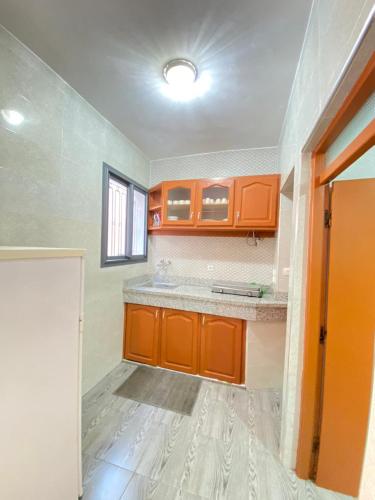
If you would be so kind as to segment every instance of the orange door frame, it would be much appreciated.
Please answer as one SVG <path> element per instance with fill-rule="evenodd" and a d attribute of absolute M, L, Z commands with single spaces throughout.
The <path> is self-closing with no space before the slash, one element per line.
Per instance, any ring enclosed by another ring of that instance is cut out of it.
<path fill-rule="evenodd" d="M 312 171 L 310 189 L 310 215 L 307 272 L 307 292 L 306 317 L 304 337 L 304 355 L 301 392 L 301 399 L 300 422 L 297 455 L 296 473 L 300 478 L 307 479 L 314 477 L 316 462 L 317 439 L 320 433 L 320 422 L 322 379 L 322 365 L 324 353 L 320 340 L 321 330 L 324 325 L 325 310 L 327 238 L 327 233 L 324 224 L 324 212 L 328 202 L 327 191 L 327 184 L 375 144 L 375 119 L 368 125 L 331 164 L 326 165 L 325 156 L 326 151 L 366 101 L 375 89 L 375 53 L 373 53 L 360 77 L 348 95 L 334 118 L 323 135 L 318 145 L 312 153 Z"/>

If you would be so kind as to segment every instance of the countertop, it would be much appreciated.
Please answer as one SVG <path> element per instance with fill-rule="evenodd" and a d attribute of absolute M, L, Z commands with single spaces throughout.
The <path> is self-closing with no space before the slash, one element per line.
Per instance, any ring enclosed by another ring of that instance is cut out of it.
<path fill-rule="evenodd" d="M 185 281 L 171 277 L 169 281 L 179 285 L 175 288 L 157 288 L 152 285 L 152 277 L 147 276 L 124 282 L 123 294 L 124 302 L 129 303 L 171 308 L 230 317 L 234 317 L 247 320 L 262 321 L 284 321 L 286 318 L 287 298 L 276 298 L 271 294 L 266 294 L 261 298 L 256 298 L 215 293 L 211 292 L 210 285 L 199 279 L 195 283 L 187 278 Z"/>

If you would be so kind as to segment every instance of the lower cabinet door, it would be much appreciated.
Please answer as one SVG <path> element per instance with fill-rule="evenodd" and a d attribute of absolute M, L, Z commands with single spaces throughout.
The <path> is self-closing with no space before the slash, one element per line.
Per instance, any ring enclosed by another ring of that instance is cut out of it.
<path fill-rule="evenodd" d="M 198 313 L 182 311 L 181 310 L 163 309 L 162 314 L 161 342 L 160 359 L 160 366 L 167 368 L 193 374 L 198 372 L 198 336 L 199 328 Z"/>
<path fill-rule="evenodd" d="M 158 349 L 160 322 L 160 310 L 156 307 L 132 304 L 127 304 L 126 311 L 126 319 L 124 337 L 125 335 L 124 348 L 124 357 L 127 359 L 156 366 L 158 362 Z"/>
<path fill-rule="evenodd" d="M 202 314 L 201 319 L 201 335 L 200 358 L 200 369 L 199 373 L 204 376 L 214 378 L 233 383 L 241 383 L 242 349 L 242 338 L 243 324 L 242 320 Z"/>

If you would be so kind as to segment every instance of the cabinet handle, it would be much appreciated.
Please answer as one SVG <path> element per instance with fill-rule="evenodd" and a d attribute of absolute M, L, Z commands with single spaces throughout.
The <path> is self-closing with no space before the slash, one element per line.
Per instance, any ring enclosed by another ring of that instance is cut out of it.
<path fill-rule="evenodd" d="M 190 219 L 193 219 L 194 213 L 194 212 L 193 210 L 190 214 Z"/>
<path fill-rule="evenodd" d="M 202 219 L 201 218 L 201 213 L 199 210 L 198 215 L 198 220 Z"/>
<path fill-rule="evenodd" d="M 202 327 L 205 323 L 205 315 L 203 315 L 202 318 Z"/>
<path fill-rule="evenodd" d="M 157 320 L 159 312 L 158 308 L 155 312 L 155 317 Z"/>
<path fill-rule="evenodd" d="M 165 310 L 163 310 L 162 314 L 162 318 L 165 319 Z"/>
<path fill-rule="evenodd" d="M 240 212 L 238 210 L 236 214 L 237 221 L 238 221 L 240 216 Z"/>

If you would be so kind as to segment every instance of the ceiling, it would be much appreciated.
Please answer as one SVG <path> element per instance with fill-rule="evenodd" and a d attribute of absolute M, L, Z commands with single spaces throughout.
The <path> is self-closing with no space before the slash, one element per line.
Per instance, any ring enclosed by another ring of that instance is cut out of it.
<path fill-rule="evenodd" d="M 0 0 L 0 20 L 3 25 L 37 54 L 143 151 L 150 159 L 221 150 L 273 146 L 277 143 L 307 23 L 311 0 L 43 0 Z M 163 64 L 176 56 L 191 59 L 198 67 L 198 71 L 210 73 L 211 87 L 204 96 L 188 102 L 176 102 L 169 99 L 161 92 Z"/>

